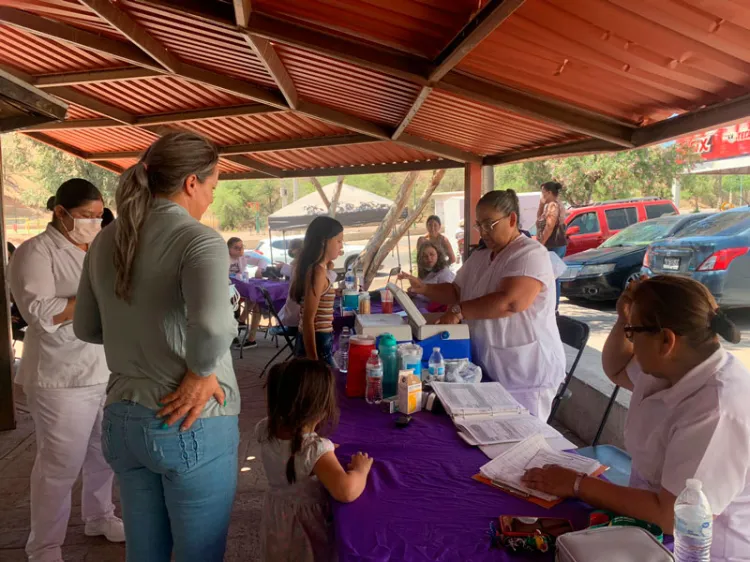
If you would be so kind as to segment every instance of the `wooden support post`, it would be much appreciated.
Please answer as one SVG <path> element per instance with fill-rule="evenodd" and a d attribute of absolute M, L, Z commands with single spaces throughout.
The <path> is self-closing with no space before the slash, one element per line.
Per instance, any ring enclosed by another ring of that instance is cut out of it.
<path fill-rule="evenodd" d="M 479 243 L 479 234 L 473 227 L 476 220 L 476 206 L 482 195 L 482 165 L 474 162 L 465 164 L 465 182 L 464 211 L 464 260 L 468 258 L 470 247 L 475 246 Z"/>
<path fill-rule="evenodd" d="M 13 430 L 16 426 L 13 380 L 12 370 L 14 358 L 11 345 L 12 337 L 10 314 L 10 307 L 9 284 L 7 280 L 7 254 L 5 225 L 3 211 L 4 193 L 2 177 L 2 146 L 0 138 L 0 270 L 0 430 Z"/>

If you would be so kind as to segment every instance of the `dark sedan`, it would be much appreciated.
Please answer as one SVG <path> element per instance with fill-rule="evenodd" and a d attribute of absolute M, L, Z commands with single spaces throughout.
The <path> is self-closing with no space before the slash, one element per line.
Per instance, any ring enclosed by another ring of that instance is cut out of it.
<path fill-rule="evenodd" d="M 588 250 L 565 258 L 565 262 L 568 267 L 561 277 L 561 294 L 566 297 L 601 301 L 617 299 L 630 280 L 639 276 L 647 248 L 652 242 L 673 236 L 689 225 L 708 217 L 710 213 L 697 213 L 693 214 L 665 216 L 635 224 L 619 232 L 597 248 Z"/>

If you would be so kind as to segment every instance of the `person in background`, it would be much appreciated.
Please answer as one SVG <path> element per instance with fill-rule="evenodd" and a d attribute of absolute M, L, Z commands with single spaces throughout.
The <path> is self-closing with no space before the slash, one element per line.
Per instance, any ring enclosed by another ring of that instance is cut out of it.
<path fill-rule="evenodd" d="M 521 234 L 519 230 L 519 202 L 514 190 L 497 190 L 485 194 L 476 206 L 476 227 L 486 245 L 486 249 L 475 250 L 459 270 L 453 283 L 428 284 L 417 278 L 402 274 L 399 278 L 409 278 L 412 292 L 424 295 L 430 300 L 450 307 L 437 323 L 454 324 L 465 320 L 471 331 L 472 356 L 488 377 L 499 382 L 529 411 L 544 421 L 548 418 L 554 397 L 565 374 L 566 357 L 555 318 L 554 293 L 555 279 L 548 253 L 538 242 Z"/>
<path fill-rule="evenodd" d="M 222 562 L 237 481 L 240 397 L 229 347 L 237 329 L 227 293 L 229 259 L 224 239 L 215 231 L 199 221 L 211 203 L 218 180 L 219 149 L 210 141 L 192 132 L 173 132 L 161 137 L 147 149 L 139 161 L 121 174 L 116 196 L 119 217 L 113 226 L 104 229 L 92 245 L 84 266 L 78 293 L 74 326 L 76 335 L 85 341 L 103 344 L 112 374 L 108 385 L 102 437 L 104 456 L 117 474 L 127 536 L 127 562 Z"/>
<path fill-rule="evenodd" d="M 452 246 L 446 236 L 441 233 L 442 224 L 440 218 L 436 215 L 430 215 L 426 222 L 427 234 L 418 238 L 417 243 L 417 248 L 418 250 L 423 243 L 429 241 L 441 247 L 445 255 L 449 266 L 456 262 L 456 257 Z"/>
<path fill-rule="evenodd" d="M 418 277 L 422 282 L 427 284 L 452 283 L 456 275 L 450 270 L 448 262 L 441 246 L 427 240 L 420 245 L 417 253 Z M 438 303 L 434 303 L 421 295 L 412 294 L 413 299 L 423 302 L 428 311 L 434 313 L 447 311 L 447 306 Z"/>
<path fill-rule="evenodd" d="M 283 262 L 277 262 L 276 265 L 279 269 L 282 276 L 290 279 L 293 277 L 293 273 L 297 258 L 301 252 L 303 245 L 303 239 L 296 238 L 298 239 L 293 239 L 289 242 L 287 250 L 288 255 L 291 259 L 291 262 L 287 263 Z"/>
<path fill-rule="evenodd" d="M 541 195 L 537 215 L 537 232 L 539 242 L 547 248 L 549 252 L 555 253 L 560 259 L 564 258 L 567 247 L 567 239 L 565 223 L 565 207 L 559 199 L 560 192 L 564 189 L 559 182 L 547 182 L 541 185 Z M 561 282 L 556 280 L 556 311 L 559 305 Z"/>
<path fill-rule="evenodd" d="M 673 534 L 675 500 L 691 478 L 700 479 L 714 515 L 711 562 L 740 562 L 750 560 L 750 378 L 749 370 L 720 344 L 719 336 L 733 343 L 739 343 L 740 332 L 717 304 L 705 286 L 690 278 L 674 276 L 658 276 L 632 283 L 618 301 L 616 322 L 604 346 L 602 357 L 604 371 L 612 382 L 633 392 L 625 427 L 625 445 L 632 458 L 630 487 L 617 486 L 601 479 L 584 477 L 556 465 L 532 470 L 525 475 L 527 486 L 562 497 L 577 497 L 592 506 L 658 524 L 665 533 Z"/>
<path fill-rule="evenodd" d="M 45 231 L 22 244 L 15 252 L 9 274 L 11 291 L 22 316 L 28 323 L 24 341 L 24 351 L 15 381 L 24 388 L 35 427 L 37 452 L 30 478 L 31 529 L 26 549 L 30 561 L 55 562 L 62 560 L 61 552 L 71 511 L 71 493 L 78 476 L 82 473 L 82 513 L 86 536 L 103 535 L 112 542 L 125 541 L 122 521 L 115 516 L 112 500 L 113 473 L 102 453 L 102 417 L 109 376 L 103 346 L 84 342 L 75 336 L 72 322 L 79 312 L 76 295 L 88 246 L 101 230 L 102 197 L 98 189 L 87 180 L 75 178 L 63 183 L 48 206 L 54 215 Z"/>
<path fill-rule="evenodd" d="M 333 312 L 335 296 L 335 272 L 328 267 L 343 251 L 343 226 L 335 219 L 325 216 L 318 216 L 309 224 L 290 288 L 291 298 L 301 306 L 300 333 L 297 339 L 296 356 L 323 360 L 333 367 Z"/>
<path fill-rule="evenodd" d="M 291 337 L 296 337 L 298 333 L 298 328 L 300 321 L 300 305 L 289 294 L 282 309 L 279 312 L 279 318 Z M 293 259 L 289 264 L 283 263 L 278 264 L 284 277 L 293 278 L 297 263 L 298 258 L 303 246 L 303 239 L 295 239 L 290 242 L 288 249 L 288 256 Z M 277 335 L 281 334 L 281 327 L 275 326 L 268 331 L 272 335 Z M 330 279 L 330 272 L 328 274 Z"/>
<path fill-rule="evenodd" d="M 264 497 L 261 525 L 261 559 L 276 562 L 327 562 L 336 558 L 328 493 L 336 501 L 349 503 L 357 499 L 364 490 L 373 461 L 366 453 L 355 453 L 345 471 L 334 453 L 334 443 L 318 434 L 333 427 L 338 418 L 334 376 L 329 366 L 322 362 L 305 359 L 295 359 L 289 362 L 275 365 L 270 370 L 267 387 L 268 417 L 256 425 L 256 435 L 261 448 L 260 455 L 270 486 Z"/>
<path fill-rule="evenodd" d="M 114 221 L 115 217 L 113 213 L 110 209 L 105 207 L 103 211 L 101 224 L 101 228 L 103 229 Z"/>
<path fill-rule="evenodd" d="M 248 266 L 256 266 L 255 279 L 262 279 L 262 272 L 268 262 L 260 258 L 253 256 L 246 256 L 244 252 L 244 243 L 239 237 L 232 237 L 227 240 L 227 245 L 230 257 L 229 268 L 229 277 L 241 278 L 242 274 Z M 247 328 L 247 322 L 250 317 L 250 327 L 248 331 L 248 335 L 243 346 L 245 349 L 257 347 L 256 335 L 262 319 L 262 315 L 258 304 L 246 298 L 242 298 L 240 304 L 241 310 L 239 318 L 240 330 Z M 239 338 L 236 343 L 239 344 Z"/>

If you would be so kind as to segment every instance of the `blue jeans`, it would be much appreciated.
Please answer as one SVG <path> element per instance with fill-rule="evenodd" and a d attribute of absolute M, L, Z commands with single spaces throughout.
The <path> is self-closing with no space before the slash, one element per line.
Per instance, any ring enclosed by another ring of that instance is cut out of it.
<path fill-rule="evenodd" d="M 316 348 L 318 359 L 327 363 L 332 367 L 335 367 L 333 359 L 333 332 L 316 332 L 315 334 Z M 302 332 L 300 331 L 297 337 L 295 348 L 295 355 L 302 358 L 306 357 L 306 352 Z"/>
<path fill-rule="evenodd" d="M 162 430 L 162 420 L 156 419 L 154 411 L 133 402 L 125 401 L 107 406 L 104 411 L 102 434 L 102 452 L 118 478 L 126 539 L 127 562 L 169 562 L 174 547 L 175 562 L 221 562 L 224 558 L 227 534 L 237 482 L 237 453 L 239 441 L 238 416 L 223 416 L 198 419 L 188 431 L 180 432 L 178 424 Z"/>
<path fill-rule="evenodd" d="M 565 255 L 567 247 L 567 245 L 554 248 L 547 249 L 562 259 Z M 556 280 L 556 302 L 555 311 L 558 311 L 561 289 L 561 282 L 558 277 Z"/>

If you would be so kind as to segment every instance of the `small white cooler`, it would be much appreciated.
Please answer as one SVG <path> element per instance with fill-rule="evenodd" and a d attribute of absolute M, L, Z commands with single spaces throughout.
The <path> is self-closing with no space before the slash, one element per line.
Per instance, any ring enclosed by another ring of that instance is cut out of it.
<path fill-rule="evenodd" d="M 395 314 L 369 314 L 369 315 L 357 314 L 355 321 L 355 334 L 371 336 L 376 338 L 381 335 L 387 333 L 391 334 L 396 338 L 397 342 L 410 342 L 412 339 L 412 332 L 411 327 L 407 324 L 402 316 Z"/>
<path fill-rule="evenodd" d="M 388 283 L 387 288 L 393 293 L 396 300 L 406 313 L 414 342 L 420 345 L 424 349 L 423 358 L 423 363 L 428 363 L 434 347 L 440 347 L 444 359 L 471 359 L 471 352 L 470 337 L 468 325 L 463 324 L 451 325 L 440 325 L 428 324 L 426 319 L 416 306 L 412 300 L 403 290 L 393 283 Z"/>

